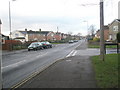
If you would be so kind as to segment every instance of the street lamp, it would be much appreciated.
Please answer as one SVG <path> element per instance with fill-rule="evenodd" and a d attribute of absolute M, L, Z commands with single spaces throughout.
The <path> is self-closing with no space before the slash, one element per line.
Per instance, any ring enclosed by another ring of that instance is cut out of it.
<path fill-rule="evenodd" d="M 11 6 L 11 2 L 10 0 L 9 2 L 9 25 L 10 35 L 10 39 L 11 39 Z M 10 50 L 12 50 L 12 40 L 11 40 L 10 41 Z M 16 1 L 17 0 L 12 0 L 12 1 Z"/>
<path fill-rule="evenodd" d="M 1 25 L 2 23 L 0 18 L 0 90 L 2 90 L 2 69 L 1 71 L 2 63 L 1 65 L 2 61 L 2 38 L 1 29 Z"/>

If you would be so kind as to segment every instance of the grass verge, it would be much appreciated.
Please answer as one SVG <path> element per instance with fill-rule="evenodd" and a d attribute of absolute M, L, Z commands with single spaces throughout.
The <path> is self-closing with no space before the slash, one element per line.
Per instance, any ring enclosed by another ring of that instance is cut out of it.
<path fill-rule="evenodd" d="M 89 43 L 88 48 L 100 48 L 100 45 L 94 45 L 90 44 Z M 117 48 L 117 46 L 113 45 L 115 46 L 112 45 L 110 46 L 106 46 L 106 48 Z"/>
<path fill-rule="evenodd" d="M 118 69 L 120 65 L 118 63 L 118 57 L 120 54 L 119 55 L 117 54 L 107 54 L 109 55 L 105 55 L 105 61 L 103 61 L 99 60 L 99 56 L 92 56 L 91 59 L 92 57 L 92 62 L 95 70 L 95 74 L 96 76 L 95 77 L 97 81 L 97 86 L 100 88 L 118 88 Z"/>

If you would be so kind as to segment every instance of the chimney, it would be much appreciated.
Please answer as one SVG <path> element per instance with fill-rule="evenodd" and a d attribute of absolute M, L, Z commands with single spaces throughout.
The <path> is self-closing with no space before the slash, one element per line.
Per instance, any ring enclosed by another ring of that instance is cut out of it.
<path fill-rule="evenodd" d="M 27 32 L 27 28 L 25 28 L 26 33 Z"/>

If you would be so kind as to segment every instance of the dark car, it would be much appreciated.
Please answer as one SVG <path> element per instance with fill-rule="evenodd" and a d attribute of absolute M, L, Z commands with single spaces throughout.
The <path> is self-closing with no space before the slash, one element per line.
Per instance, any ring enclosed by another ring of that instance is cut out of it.
<path fill-rule="evenodd" d="M 41 42 L 44 49 L 48 48 L 52 48 L 52 44 L 47 41 L 43 42 Z"/>
<path fill-rule="evenodd" d="M 41 43 L 39 42 L 35 42 L 31 43 L 28 47 L 28 51 L 32 50 L 37 51 L 35 50 L 43 49 L 43 47 Z"/>

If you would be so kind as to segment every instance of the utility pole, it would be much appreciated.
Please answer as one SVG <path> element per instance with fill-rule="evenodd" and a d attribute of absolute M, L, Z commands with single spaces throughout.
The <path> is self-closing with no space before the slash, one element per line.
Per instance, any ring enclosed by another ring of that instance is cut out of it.
<path fill-rule="evenodd" d="M 104 49 L 104 14 L 103 7 L 104 3 L 103 5 L 103 0 L 100 0 L 100 59 L 104 61 L 105 50 Z"/>

